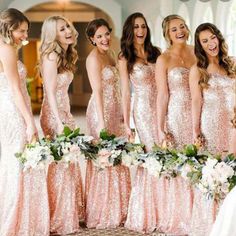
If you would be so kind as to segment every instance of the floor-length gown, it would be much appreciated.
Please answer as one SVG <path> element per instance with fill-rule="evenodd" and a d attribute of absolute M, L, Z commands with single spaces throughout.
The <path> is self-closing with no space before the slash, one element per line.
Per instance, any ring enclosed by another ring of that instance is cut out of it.
<path fill-rule="evenodd" d="M 234 86 L 235 80 L 223 75 L 215 73 L 210 75 L 209 84 L 208 88 L 203 90 L 203 102 L 201 116 L 201 131 L 205 138 L 206 142 L 206 149 L 214 154 L 223 152 L 229 150 L 229 145 L 231 141 L 231 137 L 232 125 L 230 122 L 233 117 L 234 99 Z M 195 194 L 193 210 L 192 227 L 192 235 L 197 236 L 204 236 L 209 235 L 210 231 L 215 219 L 217 212 L 218 207 L 218 203 L 213 200 L 207 200 L 203 194 L 199 190 L 195 189 Z"/>
<path fill-rule="evenodd" d="M 148 64 L 136 63 L 130 76 L 131 81 L 133 85 L 133 114 L 135 126 L 141 142 L 145 145 L 146 151 L 151 151 L 152 147 L 157 140 L 156 102 L 156 98 L 157 94 L 155 78 L 155 64 Z M 156 228 L 158 215 L 157 203 L 161 198 L 158 193 L 159 187 L 159 182 L 158 178 L 148 174 L 147 170 L 142 167 L 138 167 L 132 188 L 127 219 L 125 227 L 132 230 L 143 232 L 151 232 Z M 166 187 L 164 183 L 163 188 Z"/>
<path fill-rule="evenodd" d="M 0 170 L 0 236 L 24 236 L 28 235 L 41 236 L 49 236 L 49 215 L 48 198 L 46 176 L 46 170 L 40 170 L 34 169 L 23 172 L 18 161 L 15 156 L 15 153 L 23 151 L 24 147 L 27 142 L 26 137 L 26 125 L 22 115 L 15 104 L 11 88 L 8 80 L 3 72 L 0 73 L 0 141 L 1 147 Z M 19 60 L 17 64 L 20 78 L 21 91 L 29 109 L 31 112 L 30 99 L 26 87 L 26 71 L 24 66 Z"/>
<path fill-rule="evenodd" d="M 174 67 L 168 71 L 167 82 L 168 82 L 169 96 L 168 108 L 166 120 L 167 131 L 171 133 L 173 137 L 173 144 L 175 148 L 182 149 L 186 144 L 190 144 L 192 141 L 192 131 L 191 108 L 191 98 L 189 84 L 189 69 L 182 67 Z M 166 201 L 162 202 L 159 201 L 160 205 L 158 206 L 159 210 L 158 230 L 165 232 L 180 235 L 189 233 L 191 219 L 193 199 L 193 192 L 190 183 L 180 176 L 168 179 L 168 186 L 164 192 Z"/>
<path fill-rule="evenodd" d="M 86 184 L 86 223 L 88 228 L 114 228 L 124 223 L 126 219 L 131 186 L 129 169 L 122 165 L 106 168 L 103 170 L 99 170 L 93 166 L 92 161 L 87 161 Z M 117 68 L 113 66 L 105 66 L 102 70 L 103 107 L 105 127 L 109 133 L 114 134 L 117 136 L 125 136 L 121 104 L 119 78 Z M 98 139 L 99 134 L 97 132 L 98 118 L 96 106 L 96 102 L 93 95 L 92 95 L 88 105 L 86 116 L 87 120 L 87 128 L 88 134 Z"/>
<path fill-rule="evenodd" d="M 79 220 L 84 220 L 84 202 L 82 181 L 79 164 L 77 163 L 72 163 L 68 165 L 63 163 L 56 164 L 54 163 L 49 166 L 48 177 L 49 204 L 50 208 L 50 231 L 54 233 L 63 234 L 67 234 L 77 232 L 79 228 Z M 75 128 L 75 122 L 70 111 L 70 104 L 68 90 L 70 84 L 73 78 L 73 74 L 70 72 L 65 72 L 57 75 L 56 99 L 60 118 L 64 125 L 68 125 L 71 129 Z M 46 91 L 44 89 L 44 98 L 40 118 L 41 126 L 45 136 L 55 137 L 56 133 L 56 122 L 47 97 Z"/>
<path fill-rule="evenodd" d="M 211 231 L 210 236 L 231 236 L 236 235 L 236 226 L 235 222 L 236 214 L 236 200 L 235 202 L 236 196 L 236 187 L 234 187 L 229 194 L 228 194 L 223 202 L 222 206 L 221 206 L 215 222 Z"/>

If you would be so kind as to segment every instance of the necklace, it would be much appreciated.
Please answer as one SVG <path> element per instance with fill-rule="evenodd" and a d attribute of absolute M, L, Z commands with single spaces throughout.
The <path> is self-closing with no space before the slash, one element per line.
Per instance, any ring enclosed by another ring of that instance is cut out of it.
<path fill-rule="evenodd" d="M 182 64 L 180 65 L 185 65 L 185 62 L 182 56 L 179 55 L 172 52 L 172 54 L 178 58 L 180 63 Z"/>

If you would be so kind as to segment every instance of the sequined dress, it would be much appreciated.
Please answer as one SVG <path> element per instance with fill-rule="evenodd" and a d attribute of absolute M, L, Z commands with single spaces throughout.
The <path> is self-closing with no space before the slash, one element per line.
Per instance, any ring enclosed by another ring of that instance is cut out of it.
<path fill-rule="evenodd" d="M 93 166 L 92 162 L 88 160 L 86 175 L 86 223 L 88 228 L 114 228 L 120 226 L 126 219 L 131 186 L 129 169 L 122 165 L 113 167 L 109 167 L 103 170 L 99 170 Z M 105 126 L 109 133 L 115 134 L 117 136 L 124 136 L 124 128 L 121 104 L 120 93 L 119 78 L 117 68 L 113 66 L 105 66 L 102 71 L 103 106 Z M 87 128 L 88 134 L 96 138 L 98 137 L 97 127 L 98 121 L 95 99 L 92 95 L 87 108 L 86 119 L 87 117 Z"/>
<path fill-rule="evenodd" d="M 77 232 L 79 228 L 79 220 L 83 220 L 85 208 L 84 204 L 82 180 L 81 175 L 80 168 L 78 163 L 72 163 L 68 165 L 64 163 L 54 164 L 49 165 L 48 176 L 49 205 L 50 207 L 50 232 L 61 234 L 67 234 Z M 70 104 L 68 90 L 70 84 L 73 78 L 73 74 L 70 72 L 65 72 L 57 75 L 56 98 L 60 120 L 72 129 L 75 128 L 75 122 L 70 111 Z M 47 97 L 46 90 L 44 90 L 44 97 L 40 117 L 41 126 L 45 136 L 55 137 L 56 133 L 56 122 Z"/>
<path fill-rule="evenodd" d="M 133 108 L 133 114 L 135 126 L 141 142 L 145 145 L 146 151 L 150 151 L 155 142 L 158 140 L 157 133 L 156 106 L 156 100 L 157 94 L 155 78 L 155 64 L 148 64 L 136 63 L 130 76 L 131 81 L 134 89 L 133 94 L 134 103 Z M 147 170 L 142 167 L 138 167 L 134 181 L 134 184 L 132 188 L 127 219 L 125 226 L 127 229 L 143 232 L 152 232 L 157 227 L 158 209 L 158 202 L 160 198 L 159 193 L 159 182 L 158 178 L 148 174 Z"/>
<path fill-rule="evenodd" d="M 230 122 L 233 117 L 234 99 L 235 94 L 234 93 L 235 79 L 232 79 L 226 76 L 220 75 L 215 73 L 210 75 L 209 84 L 209 88 L 203 90 L 203 102 L 201 116 L 201 130 L 206 140 L 206 149 L 213 153 L 221 153 L 225 151 L 229 150 L 229 145 L 232 140 L 232 125 Z M 209 235 L 212 226 L 215 220 L 219 205 L 219 203 L 212 200 L 208 200 L 200 191 L 196 189 L 195 192 L 195 197 L 193 209 L 192 228 L 191 235 L 196 236 L 202 236 Z"/>
<path fill-rule="evenodd" d="M 49 236 L 49 216 L 48 199 L 46 175 L 46 170 L 38 170 L 34 169 L 23 172 L 18 161 L 15 156 L 15 153 L 23 151 L 26 141 L 26 125 L 22 115 L 15 104 L 13 96 L 8 80 L 3 72 L 0 73 L 0 141 L 1 147 L 0 170 L 0 236 L 23 236 L 27 235 L 42 236 Z M 26 71 L 24 65 L 18 60 L 18 70 L 20 77 L 20 84 L 22 93 L 29 109 L 31 112 L 30 99 L 26 87 Z"/>
<path fill-rule="evenodd" d="M 193 199 L 193 191 L 189 182 L 188 182 L 180 176 L 168 179 L 162 177 L 160 181 L 164 187 L 160 189 L 163 202 L 159 201 L 159 205 L 158 207 L 159 211 L 158 230 L 162 232 L 180 235 L 188 234 L 190 231 L 190 226 L 192 213 Z M 189 84 L 189 69 L 182 67 L 174 67 L 168 71 L 167 80 L 169 92 L 169 98 L 167 115 L 166 120 L 167 131 L 173 135 L 175 148 L 180 149 L 186 144 L 192 143 L 192 132 L 191 109 L 191 98 Z"/>

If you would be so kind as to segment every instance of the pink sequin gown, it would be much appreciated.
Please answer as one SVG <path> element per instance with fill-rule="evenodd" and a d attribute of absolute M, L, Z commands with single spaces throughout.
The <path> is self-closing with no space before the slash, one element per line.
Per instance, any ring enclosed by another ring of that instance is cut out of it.
<path fill-rule="evenodd" d="M 1 71 L 0 76 L 0 142 L 1 146 L 0 169 L 0 236 L 24 236 L 28 235 L 41 236 L 49 236 L 49 214 L 48 199 L 46 175 L 46 170 L 38 170 L 34 169 L 23 172 L 17 159 L 14 154 L 23 151 L 26 141 L 26 125 L 22 115 L 15 104 L 10 86 L 5 74 Z M 21 89 L 29 110 L 31 110 L 30 99 L 27 92 L 26 85 L 26 71 L 24 65 L 18 60 L 18 69 L 20 77 Z"/>
<path fill-rule="evenodd" d="M 123 165 L 107 168 L 101 171 L 94 167 L 91 161 L 88 161 L 87 165 L 86 180 L 86 223 L 88 228 L 114 228 L 124 223 L 126 219 L 131 186 L 129 169 Z M 105 66 L 102 71 L 103 105 L 104 113 L 105 127 L 109 133 L 115 134 L 117 136 L 124 136 L 124 131 L 123 118 L 122 114 L 120 93 L 119 78 L 117 68 L 113 66 Z M 88 134 L 94 136 L 96 139 L 98 136 L 97 129 L 98 119 L 95 102 L 93 94 L 88 105 L 86 117 L 87 119 L 87 128 Z"/>
<path fill-rule="evenodd" d="M 155 64 L 147 64 L 136 63 L 130 76 L 131 81 L 134 89 L 133 94 L 134 103 L 133 108 L 133 114 L 135 126 L 141 142 L 145 145 L 146 151 L 150 151 L 155 142 L 158 140 L 157 133 L 156 108 L 156 98 L 157 94 L 155 78 Z M 142 232 L 151 232 L 155 230 L 157 226 L 158 214 L 158 203 L 161 198 L 159 193 L 160 183 L 158 178 L 148 174 L 147 170 L 142 167 L 138 167 L 135 178 L 133 187 L 131 193 L 127 220 L 125 224 L 125 227 L 131 230 Z"/>
<path fill-rule="evenodd" d="M 67 234 L 77 232 L 79 228 L 79 220 L 84 220 L 84 207 L 83 190 L 82 181 L 79 164 L 75 163 L 69 165 L 62 163 L 56 164 L 54 163 L 49 166 L 48 177 L 49 204 L 50 208 L 50 232 L 61 234 Z M 73 78 L 73 74 L 70 72 L 65 72 L 58 75 L 57 79 L 56 98 L 56 102 L 57 100 L 59 114 L 61 121 L 72 129 L 75 128 L 75 122 L 70 112 L 70 103 L 68 93 L 69 86 Z M 53 138 L 56 134 L 56 122 L 48 101 L 46 92 L 44 89 L 44 97 L 40 117 L 41 126 L 46 137 L 48 135 Z"/>
<path fill-rule="evenodd" d="M 189 84 L 189 69 L 182 67 L 175 67 L 168 71 L 167 79 L 169 92 L 169 100 L 166 121 L 167 130 L 173 135 L 175 148 L 180 149 L 186 144 L 192 143 L 192 132 L 191 109 L 191 98 Z M 180 235 L 189 234 L 190 229 L 193 201 L 193 191 L 189 182 L 188 182 L 180 176 L 168 179 L 160 178 L 166 190 L 162 192 L 164 201 L 159 203 L 159 214 L 158 229 L 163 232 Z"/>
<path fill-rule="evenodd" d="M 201 130 L 206 140 L 206 149 L 214 153 L 221 153 L 229 149 L 229 145 L 232 140 L 232 125 L 230 122 L 233 117 L 234 99 L 234 86 L 235 80 L 228 77 L 217 74 L 211 74 L 209 81 L 209 88 L 203 90 L 203 103 L 201 117 Z M 198 236 L 202 236 L 209 235 L 212 226 L 216 217 L 217 211 L 219 206 L 218 203 L 212 200 L 207 200 L 204 196 L 200 191 L 196 189 L 195 192 L 195 197 L 193 209 L 192 228 L 191 235 Z"/>

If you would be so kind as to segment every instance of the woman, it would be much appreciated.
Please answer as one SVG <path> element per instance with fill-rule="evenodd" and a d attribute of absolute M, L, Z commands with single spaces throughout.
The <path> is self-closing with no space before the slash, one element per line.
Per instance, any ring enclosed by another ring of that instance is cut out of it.
<path fill-rule="evenodd" d="M 139 136 L 140 140 L 145 146 L 146 151 L 150 151 L 155 143 L 157 143 L 156 114 L 156 95 L 155 72 L 155 63 L 157 58 L 160 54 L 160 50 L 152 45 L 150 31 L 145 18 L 142 14 L 137 12 L 129 16 L 124 23 L 121 41 L 121 52 L 119 56 L 119 69 L 121 78 L 122 90 L 122 101 L 126 134 L 129 138 L 131 136 L 130 123 L 130 105 L 131 101 L 130 96 L 130 81 L 133 86 L 133 114 L 135 126 Z M 155 177 L 148 175 L 147 171 L 141 167 L 137 171 L 133 188 L 131 194 L 128 216 L 125 226 L 130 229 L 143 232 L 152 232 L 156 227 L 156 206 L 151 196 L 155 191 L 157 183 L 157 179 Z"/>
<path fill-rule="evenodd" d="M 29 21 L 21 12 L 16 9 L 10 8 L 0 13 L 0 115 L 0 138 L 1 148 L 0 171 L 0 236 L 41 235 L 49 235 L 49 216 L 46 179 L 46 174 L 44 170 L 31 170 L 23 173 L 19 163 L 15 156 L 15 153 L 22 152 L 26 144 L 32 142 L 37 136 L 37 131 L 31 110 L 30 101 L 26 87 L 26 70 L 23 64 L 18 60 L 17 51 L 28 36 Z"/>
<path fill-rule="evenodd" d="M 183 18 L 177 15 L 170 15 L 165 17 L 162 23 L 163 35 L 168 45 L 167 50 L 157 59 L 155 72 L 157 88 L 158 92 L 157 97 L 157 112 L 158 116 L 157 123 L 159 140 L 160 146 L 164 143 L 170 144 L 179 150 L 187 144 L 192 143 L 191 101 L 189 83 L 189 71 L 191 66 L 195 63 L 195 59 L 193 47 L 187 44 L 187 42 L 189 35 L 189 30 Z M 169 181 L 162 179 L 166 184 L 166 191 L 163 193 L 169 201 L 163 202 L 159 207 L 160 214 L 159 217 L 159 226 L 161 230 L 167 233 L 178 234 L 188 234 L 192 208 L 192 191 L 189 183 L 179 176 L 180 177 L 172 178 Z"/>
<path fill-rule="evenodd" d="M 41 126 L 45 136 L 54 137 L 62 133 L 65 124 L 72 129 L 75 128 L 75 123 L 70 111 L 70 105 L 68 93 L 69 86 L 72 81 L 75 69 L 75 63 L 77 60 L 77 52 L 75 48 L 78 34 L 72 24 L 65 18 L 61 16 L 51 16 L 45 20 L 42 27 L 40 53 L 40 61 L 39 65 L 44 85 L 44 98 L 40 118 Z M 51 224 L 50 229 L 51 233 L 66 234 L 77 232 L 79 227 L 79 220 L 83 219 L 84 215 L 84 208 L 82 186 L 82 180 L 78 163 L 69 164 L 69 168 L 66 164 L 61 163 L 57 164 L 54 163 L 49 167 L 48 176 L 49 199 Z"/>
<path fill-rule="evenodd" d="M 114 59 L 111 55 L 110 47 L 111 43 L 111 29 L 108 23 L 103 19 L 95 19 L 88 24 L 86 31 L 87 36 L 94 48 L 89 54 L 86 61 L 86 67 L 92 91 L 92 95 L 88 105 L 86 117 L 88 133 L 97 139 L 99 136 L 99 132 L 104 128 L 111 134 L 118 136 L 125 136 L 122 116 L 119 80 L 118 73 Z M 128 203 L 130 192 L 130 176 L 129 169 L 122 165 L 113 167 L 109 167 L 102 171 L 93 166 L 92 162 L 88 161 L 87 165 L 86 182 L 86 223 L 88 228 L 114 228 L 119 226 L 124 223 L 127 213 Z"/>
<path fill-rule="evenodd" d="M 210 23 L 205 23 L 198 26 L 195 33 L 195 54 L 197 58 L 197 63 L 191 68 L 190 77 L 190 85 L 192 101 L 193 138 L 195 140 L 199 140 L 199 137 L 204 137 L 204 143 L 205 148 L 214 154 L 224 153 L 225 151 L 229 151 L 230 143 L 233 142 L 232 135 L 232 128 L 231 119 L 233 118 L 234 98 L 234 85 L 236 72 L 234 62 L 228 55 L 227 44 L 226 46 L 225 40 L 217 27 Z M 193 234 L 198 235 L 208 235 L 215 218 L 217 208 L 217 204 L 213 201 L 207 201 L 196 189 L 193 211 L 193 217 L 192 221 L 193 229 Z M 199 217 L 200 213 L 202 217 Z"/>

